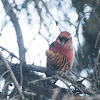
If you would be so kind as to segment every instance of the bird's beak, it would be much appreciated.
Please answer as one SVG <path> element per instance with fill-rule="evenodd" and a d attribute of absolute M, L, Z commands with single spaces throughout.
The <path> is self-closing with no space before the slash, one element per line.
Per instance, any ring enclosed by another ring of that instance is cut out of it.
<path fill-rule="evenodd" d="M 58 44 L 62 45 L 61 44 L 61 43 L 59 39 L 57 40 Z"/>
<path fill-rule="evenodd" d="M 57 41 L 59 45 L 64 45 L 66 42 L 64 39 L 60 41 L 59 38 Z"/>
<path fill-rule="evenodd" d="M 64 38 L 60 38 L 62 39 L 58 39 L 57 41 L 59 45 L 65 45 L 68 41 L 69 40 L 72 38 L 66 38 L 68 39 Z"/>
<path fill-rule="evenodd" d="M 65 39 L 64 41 L 63 39 L 61 42 L 61 45 L 65 45 L 66 43 Z"/>

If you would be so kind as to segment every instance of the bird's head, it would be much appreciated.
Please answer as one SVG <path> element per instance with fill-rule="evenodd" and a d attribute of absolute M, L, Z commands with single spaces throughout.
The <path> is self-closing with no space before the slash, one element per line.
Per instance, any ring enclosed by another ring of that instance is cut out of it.
<path fill-rule="evenodd" d="M 49 50 L 60 54 L 61 55 L 62 55 L 67 59 L 70 64 L 70 70 L 72 68 L 73 62 L 73 51 L 72 38 L 70 33 L 65 31 L 63 33 L 62 31 L 58 37 L 57 37 L 56 41 L 53 42 L 50 47 Z M 48 55 L 48 52 L 47 53 Z"/>
<path fill-rule="evenodd" d="M 67 49 L 72 49 L 72 38 L 70 33 L 65 31 L 63 33 L 62 31 L 58 37 L 57 37 L 56 41 L 59 45 L 67 47 L 65 48 Z"/>

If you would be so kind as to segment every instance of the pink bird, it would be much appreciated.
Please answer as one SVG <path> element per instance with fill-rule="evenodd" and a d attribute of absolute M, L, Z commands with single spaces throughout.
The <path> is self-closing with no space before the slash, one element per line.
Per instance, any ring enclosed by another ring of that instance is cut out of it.
<path fill-rule="evenodd" d="M 54 68 L 62 71 L 66 71 L 67 69 L 71 69 L 73 64 L 73 47 L 71 34 L 69 32 L 63 31 L 65 32 L 61 32 L 59 36 L 57 38 L 51 45 L 49 49 L 49 50 L 46 51 L 47 59 L 47 67 L 52 68 Z"/>

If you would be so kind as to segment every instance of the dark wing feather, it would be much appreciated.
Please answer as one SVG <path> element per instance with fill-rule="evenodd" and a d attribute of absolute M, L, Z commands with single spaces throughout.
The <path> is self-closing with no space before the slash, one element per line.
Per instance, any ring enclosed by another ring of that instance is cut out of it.
<path fill-rule="evenodd" d="M 50 50 L 48 50 L 47 53 L 47 58 L 48 62 L 47 63 L 47 67 L 53 67 L 59 70 L 64 71 L 68 69 L 69 67 L 70 69 L 70 65 L 67 59 L 62 55 L 57 52 L 54 52 Z"/>
<path fill-rule="evenodd" d="M 50 46 L 49 49 L 52 47 L 55 47 L 54 41 Z"/>

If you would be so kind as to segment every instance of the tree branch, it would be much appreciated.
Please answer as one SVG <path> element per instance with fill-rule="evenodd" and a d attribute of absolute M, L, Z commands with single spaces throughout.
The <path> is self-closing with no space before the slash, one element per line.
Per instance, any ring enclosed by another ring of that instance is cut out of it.
<path fill-rule="evenodd" d="M 27 95 L 35 94 L 34 96 L 38 94 L 38 95 L 42 95 L 48 98 L 52 98 L 53 93 L 54 89 L 59 88 L 60 90 L 59 95 L 58 95 L 60 99 L 58 100 L 62 100 L 61 99 L 66 93 L 70 96 L 82 94 L 84 94 L 84 97 L 87 93 L 89 96 L 99 94 L 100 92 L 98 92 L 91 90 L 87 88 L 86 87 L 86 86 L 82 84 L 82 81 L 80 81 L 72 77 L 74 75 L 70 74 L 66 74 L 67 72 L 58 71 L 56 70 L 45 67 L 38 66 L 34 65 L 25 64 L 25 62 L 22 66 L 23 68 L 22 73 L 23 71 L 23 81 L 24 81 L 22 90 L 18 87 L 20 86 L 17 86 L 20 81 L 20 64 L 9 64 L 12 66 L 9 66 L 8 62 L 3 58 L 2 60 L 1 57 L 2 59 L 2 54 L 0 53 L 0 61 L 4 63 L 1 63 L 0 66 L 0 73 L 4 73 L 5 71 L 5 74 L 7 70 L 11 70 L 10 71 L 8 74 L 10 73 L 11 77 L 12 78 L 14 83 L 17 88 L 16 89 L 20 92 L 18 93 L 22 93 L 23 90 L 23 92 L 25 96 L 26 99 Z M 58 80 L 60 80 L 68 86 L 68 89 L 64 88 L 60 88 L 59 86 L 55 85 L 55 82 Z M 41 75 L 34 73 L 37 72 L 41 72 L 46 74 L 47 78 L 43 78 Z M 78 74 L 78 77 L 82 77 L 80 76 Z M 75 88 L 70 88 L 73 86 Z M 5 78 L 5 75 L 2 76 Z M 77 77 L 77 74 L 75 74 L 76 75 Z M 89 78 L 84 78 L 87 79 Z M 70 86 L 69 84 L 70 82 Z M 24 92 L 25 91 L 27 92 Z M 28 93 L 30 94 L 27 94 Z"/>
<path fill-rule="evenodd" d="M 23 100 L 24 100 L 24 96 L 20 87 L 17 80 L 16 79 L 8 63 L 4 57 L 3 56 L 1 52 L 0 51 L 0 56 L 1 54 L 0 59 L 3 63 L 7 69 L 8 70 L 10 71 L 10 74 L 13 81 L 19 93 Z"/>
<path fill-rule="evenodd" d="M 23 61 L 25 61 L 25 54 L 26 50 L 25 50 L 23 38 L 21 29 L 19 24 L 18 19 L 15 13 L 14 12 L 12 7 L 8 1 L 9 0 L 1 0 L 3 4 L 5 11 L 10 18 L 11 21 L 15 29 L 17 38 L 18 45 L 19 53 L 19 58 Z"/>

